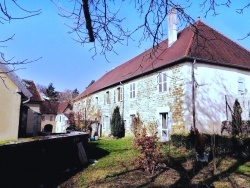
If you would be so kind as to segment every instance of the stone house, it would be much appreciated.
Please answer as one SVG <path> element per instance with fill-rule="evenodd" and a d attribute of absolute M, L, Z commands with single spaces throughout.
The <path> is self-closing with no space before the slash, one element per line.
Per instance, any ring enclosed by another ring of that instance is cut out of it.
<path fill-rule="evenodd" d="M 27 89 L 21 82 L 21 79 L 8 67 L 2 63 L 0 61 L 0 70 L 1 76 L 0 74 L 1 79 L 0 84 L 0 135 L 0 141 L 9 140 L 14 140 L 18 139 L 19 122 L 21 117 L 20 112 L 21 106 L 28 102 L 32 96 L 32 95 Z"/>
<path fill-rule="evenodd" d="M 192 126 L 198 128 L 200 132 L 211 133 L 220 133 L 221 127 L 221 122 L 230 117 L 227 110 L 226 101 L 232 106 L 235 98 L 244 98 L 247 113 L 244 118 L 249 118 L 249 114 L 250 100 L 245 101 L 250 95 L 248 91 L 250 91 L 250 52 L 212 28 L 207 25 L 200 20 L 178 32 L 171 22 L 171 16 L 170 14 L 169 30 L 169 39 L 162 42 L 154 49 L 150 49 L 115 68 L 104 75 L 79 95 L 74 101 L 74 109 L 75 113 L 81 113 L 84 118 L 94 120 L 96 117 L 102 125 L 102 136 L 106 136 L 110 134 L 110 121 L 113 110 L 116 106 L 120 106 L 120 111 L 125 124 L 126 135 L 129 135 L 132 124 L 132 119 L 139 114 L 145 126 L 151 123 L 156 123 L 159 135 L 163 141 L 169 140 L 169 134 L 174 133 L 185 133 L 189 132 Z"/>

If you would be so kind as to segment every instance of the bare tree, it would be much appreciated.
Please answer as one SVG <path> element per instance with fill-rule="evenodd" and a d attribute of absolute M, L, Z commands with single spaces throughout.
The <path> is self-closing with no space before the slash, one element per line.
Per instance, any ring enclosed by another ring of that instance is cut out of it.
<path fill-rule="evenodd" d="M 139 40 L 139 43 L 146 40 L 152 40 L 152 46 L 155 47 L 162 41 L 167 34 L 165 27 L 165 22 L 167 15 L 171 9 L 175 9 L 178 16 L 179 25 L 192 25 L 195 20 L 187 13 L 188 8 L 195 4 L 200 4 L 200 9 L 203 13 L 205 17 L 209 15 L 215 16 L 219 14 L 217 10 L 220 5 L 230 9 L 231 0 L 208 0 L 194 1 L 188 0 L 184 1 L 164 0 L 127 1 L 101 0 L 71 0 L 72 6 L 71 8 L 64 8 L 63 4 L 58 4 L 55 0 L 51 0 L 57 6 L 60 11 L 59 15 L 71 21 L 67 25 L 70 29 L 70 33 L 75 33 L 77 36 L 76 40 L 82 44 L 85 44 L 90 42 L 94 42 L 94 48 L 96 54 L 98 46 L 100 53 L 106 56 L 106 53 L 111 51 L 116 52 L 114 47 L 117 43 L 124 44 L 129 39 L 133 39 L 133 34 L 139 31 L 139 30 L 143 32 L 142 36 Z M 129 5 L 132 9 L 136 9 L 141 22 L 134 28 L 127 28 L 123 24 L 126 18 L 127 17 L 122 15 L 123 8 L 128 9 Z M 245 6 L 239 8 L 235 10 L 236 13 L 243 14 L 250 7 L 250 3 L 246 2 Z M 249 32 L 246 36 L 247 38 L 250 34 Z"/>
<path fill-rule="evenodd" d="M 33 11 L 34 10 L 28 10 L 23 7 L 20 2 L 18 2 L 15 0 L 3 0 L 1 1 L 0 2 L 0 24 L 3 25 L 12 21 L 13 20 L 20 20 L 35 16 L 41 14 L 41 9 Z M 26 59 L 19 61 L 14 61 L 14 57 L 9 58 L 5 57 L 3 48 L 5 48 L 7 42 L 14 39 L 15 34 L 3 39 L 0 38 L 0 44 L 1 42 L 0 49 L 0 64 L 4 64 L 10 66 L 12 66 L 11 67 L 9 71 L 14 71 L 19 69 L 15 67 L 17 66 L 15 65 L 21 65 L 33 62 L 41 58 L 39 58 L 35 60 L 30 60 Z M 0 74 L 7 73 L 5 72 L 0 72 Z M 1 79 L 3 78 L 0 75 Z M 18 16 L 14 15 L 18 14 Z"/>

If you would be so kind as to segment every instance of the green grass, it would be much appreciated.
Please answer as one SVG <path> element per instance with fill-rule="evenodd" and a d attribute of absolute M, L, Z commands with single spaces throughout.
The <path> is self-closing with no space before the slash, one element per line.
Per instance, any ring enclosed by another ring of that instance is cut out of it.
<path fill-rule="evenodd" d="M 248 177 L 250 176 L 250 162 L 245 162 L 232 157 L 224 157 L 218 158 L 216 165 L 217 173 L 213 175 L 211 170 L 213 165 L 211 162 L 200 169 L 196 165 L 196 169 L 192 172 L 192 167 L 194 156 L 194 150 L 189 151 L 181 147 L 178 148 L 168 144 L 159 143 L 162 147 L 163 156 L 161 160 L 172 166 L 163 173 L 160 173 L 152 183 L 150 177 L 147 178 L 143 172 L 139 171 L 134 163 L 135 160 L 140 154 L 133 145 L 133 138 L 125 138 L 114 140 L 107 138 L 89 142 L 89 146 L 87 150 L 88 157 L 91 159 L 96 159 L 98 163 L 91 164 L 74 177 L 72 182 L 68 185 L 74 185 L 74 187 L 97 187 L 100 185 L 107 185 L 107 187 L 111 185 L 115 187 L 120 184 L 125 180 L 135 186 L 140 185 L 144 185 L 144 183 L 148 181 L 154 188 L 154 185 L 163 185 L 167 179 L 170 186 L 175 184 L 177 180 L 179 185 L 185 185 L 185 183 L 199 183 L 204 182 L 208 185 L 212 185 L 217 188 L 232 187 L 232 183 L 227 179 L 233 177 L 235 182 L 239 185 L 243 187 L 249 186 L 250 184 Z M 184 178 L 183 174 L 188 175 L 191 179 Z M 198 173 L 194 176 L 194 172 Z M 126 181 L 123 185 L 126 185 Z M 117 180 L 119 180 L 117 185 Z"/>
<path fill-rule="evenodd" d="M 80 187 L 88 187 L 91 183 L 99 180 L 103 180 L 108 177 L 131 170 L 135 167 L 132 163 L 138 155 L 137 151 L 133 149 L 132 142 L 132 138 L 123 138 L 121 139 L 113 140 L 103 139 L 89 143 L 89 158 L 96 159 L 99 161 L 93 165 L 88 166 L 87 168 L 82 171 L 78 178 L 78 183 Z"/>
<path fill-rule="evenodd" d="M 238 173 L 239 173 L 250 176 L 250 162 L 248 162 L 238 167 L 239 168 L 235 171 Z"/>

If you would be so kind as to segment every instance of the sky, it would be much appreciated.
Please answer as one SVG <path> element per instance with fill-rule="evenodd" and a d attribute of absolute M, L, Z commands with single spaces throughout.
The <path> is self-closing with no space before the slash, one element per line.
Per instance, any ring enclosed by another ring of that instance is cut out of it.
<path fill-rule="evenodd" d="M 82 93 L 92 80 L 97 80 L 108 71 L 138 55 L 147 49 L 151 47 L 152 43 L 150 41 L 146 41 L 139 45 L 136 39 L 141 37 L 141 32 L 136 33 L 133 40 L 128 41 L 125 45 L 116 44 L 115 49 L 117 53 L 108 53 L 109 62 L 107 62 L 104 56 L 99 54 L 94 57 L 94 51 L 91 51 L 92 44 L 82 45 L 72 39 L 72 35 L 68 34 L 69 29 L 65 24 L 66 20 L 58 15 L 59 12 L 56 6 L 49 0 L 24 0 L 22 5 L 25 9 L 32 10 L 36 10 L 41 9 L 41 14 L 37 16 L 25 19 L 11 21 L 0 25 L 1 30 L 0 35 L 0 41 L 5 39 L 15 34 L 13 40 L 6 42 L 0 46 L 0 52 L 4 53 L 5 58 L 21 61 L 27 59 L 30 61 L 40 59 L 29 64 L 21 65 L 15 68 L 20 69 L 15 72 L 21 79 L 33 80 L 36 84 L 47 86 L 52 83 L 57 91 L 63 91 L 66 89 L 74 90 L 76 88 Z M 241 14 L 236 13 L 236 9 L 244 6 L 248 1 L 244 0 L 239 2 L 233 1 L 229 8 L 222 6 L 218 7 L 217 12 L 220 13 L 216 16 L 212 16 L 211 13 L 205 18 L 198 3 L 202 1 L 194 1 L 189 9 L 188 7 L 188 12 L 196 21 L 198 17 L 205 23 L 250 51 L 250 37 L 242 40 L 250 31 L 250 7 Z M 138 16 L 133 9 L 133 5 L 126 5 L 121 12 L 127 20 L 124 24 L 129 28 L 138 24 Z M 24 14 L 10 4 L 10 11 L 17 16 Z M 180 3 L 187 1 L 178 1 Z"/>

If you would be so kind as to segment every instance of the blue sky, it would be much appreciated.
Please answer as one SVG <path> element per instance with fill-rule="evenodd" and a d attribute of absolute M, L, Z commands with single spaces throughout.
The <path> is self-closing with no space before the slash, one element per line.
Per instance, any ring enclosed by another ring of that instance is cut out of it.
<path fill-rule="evenodd" d="M 82 45 L 74 41 L 68 33 L 69 29 L 64 24 L 65 20 L 58 16 L 58 11 L 56 6 L 48 0 L 26 0 L 22 6 L 30 10 L 43 9 L 41 15 L 22 20 L 12 20 L 11 22 L 0 25 L 1 29 L 0 41 L 14 34 L 14 39 L 3 44 L 8 47 L 1 47 L 1 52 L 4 52 L 6 58 L 10 58 L 14 57 L 15 60 L 25 60 L 23 59 L 33 60 L 42 57 L 40 60 L 29 64 L 18 66 L 19 70 L 15 72 L 20 78 L 32 80 L 37 84 L 41 84 L 46 86 L 50 83 L 54 84 L 56 90 L 61 91 L 68 89 L 74 90 L 76 87 L 81 93 L 92 80 L 96 80 L 108 71 L 117 66 L 127 61 L 145 50 L 151 47 L 150 41 L 146 41 L 139 46 L 137 41 L 130 41 L 125 45 L 118 45 L 115 47 L 117 54 L 111 53 L 107 54 L 110 61 L 108 63 L 102 55 L 97 55 L 93 58 L 94 52 L 90 50 L 92 44 Z M 250 50 L 250 37 L 243 40 L 239 40 L 250 32 L 250 8 L 245 10 L 243 14 L 237 14 L 235 10 L 240 7 L 249 2 L 245 0 L 239 2 L 233 1 L 230 8 L 222 7 L 218 7 L 218 13 L 221 13 L 215 17 L 210 14 L 206 18 L 196 2 L 201 2 L 196 0 L 189 9 L 188 12 L 195 20 L 199 15 L 202 21 L 247 49 Z M 138 20 L 137 16 L 133 10 L 133 6 L 124 8 L 122 13 L 128 20 L 126 23 L 128 28 L 135 26 Z M 142 33 L 137 33 L 133 39 L 139 38 Z M 20 13 L 13 8 L 13 13 L 18 14 Z"/>

